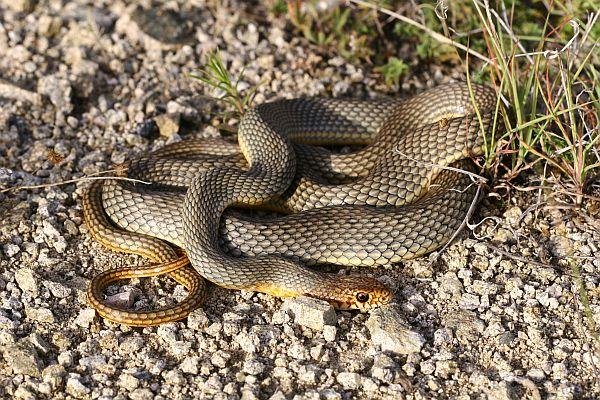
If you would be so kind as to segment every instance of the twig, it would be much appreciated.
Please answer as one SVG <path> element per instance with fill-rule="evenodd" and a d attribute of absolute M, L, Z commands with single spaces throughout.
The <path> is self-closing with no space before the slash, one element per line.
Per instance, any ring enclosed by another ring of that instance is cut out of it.
<path fill-rule="evenodd" d="M 82 181 L 105 180 L 120 180 L 127 181 L 149 185 L 153 183 L 145 181 L 131 178 L 124 177 L 106 176 L 89 176 L 53 183 L 44 184 L 36 185 L 30 185 L 18 186 L 4 189 L 0 191 L 2 193 L 13 191 L 33 189 L 60 186 L 68 184 L 75 183 Z"/>
<path fill-rule="evenodd" d="M 410 157 L 404 153 L 397 149 L 393 150 L 398 154 L 402 156 L 409 160 L 414 161 L 426 167 L 432 167 L 461 173 L 469 176 L 472 180 L 484 183 L 488 180 L 484 177 L 469 171 L 445 165 L 436 164 L 423 161 Z"/>
<path fill-rule="evenodd" d="M 480 181 L 472 183 L 477 185 L 477 191 L 461 224 L 455 231 L 451 237 L 444 245 L 430 260 L 429 265 L 430 266 L 441 256 L 461 232 L 465 226 L 469 226 L 469 220 L 473 214 L 477 205 L 480 195 L 483 182 Z"/>
<path fill-rule="evenodd" d="M 398 19 L 415 27 L 425 32 L 434 39 L 443 44 L 451 45 L 464 51 L 472 55 L 489 64 L 493 64 L 493 60 L 474 50 L 440 34 L 421 24 L 405 16 L 362 0 L 347 0 L 347 2 L 372 9 Z"/>

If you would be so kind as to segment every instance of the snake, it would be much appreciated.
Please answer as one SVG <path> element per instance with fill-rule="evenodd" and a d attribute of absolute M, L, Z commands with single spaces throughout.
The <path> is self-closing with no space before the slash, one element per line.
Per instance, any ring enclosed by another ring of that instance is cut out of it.
<path fill-rule="evenodd" d="M 391 302 L 394 292 L 375 278 L 356 274 L 344 275 L 323 272 L 310 266 L 327 263 L 345 266 L 372 266 L 394 263 L 423 255 L 445 245 L 462 226 L 479 193 L 471 179 L 469 158 L 482 154 L 486 138 L 493 125 L 497 98 L 495 90 L 487 86 L 459 82 L 438 86 L 407 99 L 374 99 L 366 100 L 311 98 L 285 99 L 262 104 L 246 112 L 238 125 L 237 144 L 220 138 L 184 140 L 130 161 L 123 167 L 128 177 L 153 183 L 145 185 L 114 179 L 92 184 L 83 197 L 84 218 L 92 236 L 111 249 L 140 254 L 166 265 L 165 271 L 188 289 L 190 295 L 176 306 L 152 312 L 122 311 L 102 303 L 101 292 L 109 283 L 138 274 L 153 275 L 159 267 L 112 269 L 93 279 L 87 294 L 93 306 L 106 318 L 131 325 L 146 326 L 179 319 L 200 305 L 206 291 L 202 278 L 224 288 L 257 291 L 280 297 L 308 296 L 328 301 L 337 308 L 368 310 Z M 280 213 L 266 218 L 245 212 L 243 208 L 258 208 Z M 344 154 L 323 146 L 364 146 L 359 150 Z M 167 243 L 185 250 L 182 257 Z"/>

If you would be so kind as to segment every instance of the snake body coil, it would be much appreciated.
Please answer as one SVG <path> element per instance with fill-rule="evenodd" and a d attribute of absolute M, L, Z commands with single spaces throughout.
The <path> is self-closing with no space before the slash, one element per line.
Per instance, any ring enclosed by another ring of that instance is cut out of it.
<path fill-rule="evenodd" d="M 369 308 L 389 301 L 392 295 L 387 288 L 372 278 L 326 274 L 302 265 L 327 262 L 344 265 L 377 265 L 415 257 L 438 248 L 449 240 L 462 223 L 476 191 L 469 177 L 445 166 L 468 168 L 463 158 L 481 153 L 483 133 L 489 129 L 496 100 L 495 92 L 486 86 L 448 84 L 425 92 L 406 101 L 370 101 L 310 99 L 285 100 L 261 105 L 245 114 L 238 129 L 239 148 L 220 140 L 179 142 L 128 164 L 129 177 L 152 181 L 159 186 L 148 188 L 113 180 L 105 183 L 102 189 L 102 207 L 112 221 L 125 230 L 165 240 L 183 248 L 196 271 L 205 278 L 222 287 L 260 291 L 280 296 L 309 295 L 327 300 L 342 308 Z M 293 214 L 264 220 L 228 210 L 229 206 L 244 207 L 264 206 Z M 335 153 L 314 145 L 370 144 L 362 150 L 348 154 Z"/>

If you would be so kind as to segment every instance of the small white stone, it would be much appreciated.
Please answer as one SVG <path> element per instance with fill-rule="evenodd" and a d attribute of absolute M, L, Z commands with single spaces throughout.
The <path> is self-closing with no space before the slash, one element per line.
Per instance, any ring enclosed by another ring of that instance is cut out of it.
<path fill-rule="evenodd" d="M 326 325 L 323 328 L 323 335 L 324 339 L 328 342 L 334 342 L 336 338 L 337 330 L 336 326 Z"/>
<path fill-rule="evenodd" d="M 11 243 L 8 243 L 3 246 L 4 253 L 9 257 L 12 257 L 19 253 L 20 249 L 19 246 Z"/>
<path fill-rule="evenodd" d="M 57 359 L 58 363 L 62 366 L 68 367 L 72 365 L 73 365 L 74 359 L 73 355 L 71 351 L 64 351 L 57 356 Z"/>
<path fill-rule="evenodd" d="M 15 273 L 15 279 L 20 289 L 29 293 L 35 296 L 38 294 L 38 287 L 37 278 L 33 270 L 29 268 L 19 268 Z"/>
<path fill-rule="evenodd" d="M 81 310 L 75 320 L 75 324 L 79 326 L 84 328 L 88 328 L 91 323 L 92 323 L 95 316 L 95 310 L 91 308 L 86 308 L 82 310 Z"/>
<path fill-rule="evenodd" d="M 26 307 L 25 311 L 26 311 L 27 318 L 33 321 L 40 323 L 51 323 L 55 322 L 54 316 L 51 310 L 47 308 L 34 308 Z"/>
<path fill-rule="evenodd" d="M 187 357 L 181 362 L 180 367 L 182 371 L 182 372 L 194 375 L 198 375 L 198 367 L 200 363 L 200 357 L 196 356 L 191 356 Z"/>
<path fill-rule="evenodd" d="M 78 378 L 71 377 L 67 380 L 66 387 L 66 392 L 77 398 L 84 398 L 89 392 L 90 394 L 90 389 L 85 386 Z"/>
<path fill-rule="evenodd" d="M 461 297 L 461 300 L 459 301 L 459 305 L 462 309 L 471 310 L 477 309 L 480 305 L 480 301 L 478 296 L 473 294 L 468 293 L 464 293 Z"/>
<path fill-rule="evenodd" d="M 340 372 L 337 376 L 337 381 L 346 389 L 357 389 L 361 384 L 361 378 L 360 374 L 356 373 L 348 372 Z"/>
<path fill-rule="evenodd" d="M 119 377 L 117 384 L 118 386 L 128 390 L 131 391 L 137 388 L 138 388 L 139 384 L 140 384 L 139 379 L 132 375 L 127 373 L 122 373 Z"/>
<path fill-rule="evenodd" d="M 256 359 L 250 359 L 246 361 L 245 362 L 243 366 L 243 371 L 248 374 L 251 375 L 258 375 L 262 373 L 264 371 L 265 367 L 264 363 L 263 363 Z"/>

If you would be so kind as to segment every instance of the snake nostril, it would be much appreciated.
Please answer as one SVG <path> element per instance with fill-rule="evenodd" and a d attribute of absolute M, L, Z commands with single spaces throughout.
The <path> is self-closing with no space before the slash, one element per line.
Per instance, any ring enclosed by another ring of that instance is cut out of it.
<path fill-rule="evenodd" d="M 365 292 L 359 292 L 356 294 L 356 298 L 358 302 L 362 303 L 366 303 L 369 299 L 369 294 Z"/>

